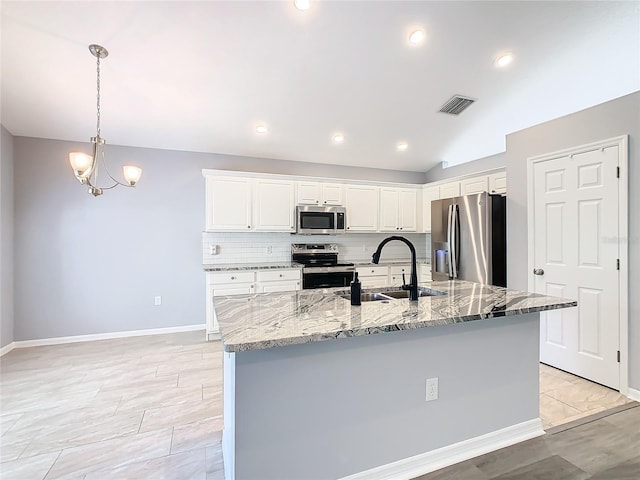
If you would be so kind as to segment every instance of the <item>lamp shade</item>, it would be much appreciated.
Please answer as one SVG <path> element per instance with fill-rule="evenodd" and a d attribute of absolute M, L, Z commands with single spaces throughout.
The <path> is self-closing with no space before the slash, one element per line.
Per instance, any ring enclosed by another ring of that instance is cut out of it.
<path fill-rule="evenodd" d="M 138 167 L 134 166 L 123 166 L 123 173 L 125 180 L 130 184 L 128 185 L 134 186 L 138 182 L 140 178 L 142 173 L 142 169 Z"/>
<path fill-rule="evenodd" d="M 69 159 L 71 166 L 74 171 L 75 175 L 79 177 L 88 177 L 91 173 L 93 163 L 93 159 L 90 155 L 80 152 L 70 152 L 69 155 Z"/>

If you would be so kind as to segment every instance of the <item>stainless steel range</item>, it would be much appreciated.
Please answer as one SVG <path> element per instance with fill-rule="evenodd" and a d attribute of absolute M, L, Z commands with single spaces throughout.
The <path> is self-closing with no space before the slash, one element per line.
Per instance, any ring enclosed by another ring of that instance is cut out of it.
<path fill-rule="evenodd" d="M 342 287 L 348 286 L 353 279 L 355 268 L 354 263 L 338 263 L 339 248 L 337 244 L 316 244 L 292 244 L 292 261 L 305 265 L 302 270 L 303 289 Z"/>

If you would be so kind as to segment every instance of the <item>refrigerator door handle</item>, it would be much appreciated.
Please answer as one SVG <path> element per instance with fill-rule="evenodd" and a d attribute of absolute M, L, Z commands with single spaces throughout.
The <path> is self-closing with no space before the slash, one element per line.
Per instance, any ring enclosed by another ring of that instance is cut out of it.
<path fill-rule="evenodd" d="M 448 208 L 447 231 L 448 257 L 448 275 L 450 279 L 454 278 L 456 277 L 455 258 L 455 227 L 454 223 L 455 219 L 455 205 L 451 204 Z"/>
<path fill-rule="evenodd" d="M 459 213 L 457 204 L 452 204 L 450 207 L 451 243 L 450 244 L 451 255 L 450 264 L 451 276 L 455 280 L 458 276 L 458 241 L 459 243 L 458 236 L 459 234 L 458 229 L 459 221 L 458 217 Z"/>

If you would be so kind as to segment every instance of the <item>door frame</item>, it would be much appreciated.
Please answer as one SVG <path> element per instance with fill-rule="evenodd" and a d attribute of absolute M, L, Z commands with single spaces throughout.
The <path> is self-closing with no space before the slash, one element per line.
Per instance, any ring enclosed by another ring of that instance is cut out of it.
<path fill-rule="evenodd" d="M 628 310 L 629 306 L 628 293 L 628 153 L 628 134 L 612 138 L 528 158 L 527 163 L 527 185 L 528 263 L 528 291 L 534 291 L 534 279 L 532 273 L 534 266 L 534 167 L 537 163 L 618 145 L 619 186 L 618 193 L 618 236 L 617 240 L 620 264 L 619 275 L 619 296 L 618 300 L 619 320 L 620 369 L 619 390 L 622 395 L 629 396 L 629 361 Z"/>

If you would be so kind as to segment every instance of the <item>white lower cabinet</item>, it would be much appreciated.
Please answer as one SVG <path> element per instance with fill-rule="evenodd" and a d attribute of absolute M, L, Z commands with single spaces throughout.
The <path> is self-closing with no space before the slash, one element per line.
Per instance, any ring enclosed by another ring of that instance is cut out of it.
<path fill-rule="evenodd" d="M 403 286 L 403 273 L 407 285 L 411 283 L 411 264 L 406 265 L 391 265 L 389 268 L 389 286 Z"/>
<path fill-rule="evenodd" d="M 257 292 L 262 293 L 283 292 L 300 290 L 301 286 L 301 271 L 298 269 L 292 269 L 288 270 L 279 270 L 257 271 Z"/>
<path fill-rule="evenodd" d="M 301 269 L 271 269 L 269 270 L 248 270 L 217 272 L 206 272 L 206 340 L 220 339 L 220 332 L 214 308 L 215 297 L 235 295 L 243 295 L 257 293 L 283 292 L 301 290 Z"/>
<path fill-rule="evenodd" d="M 418 269 L 418 275 L 419 275 L 418 279 L 419 283 L 424 283 L 433 281 L 432 280 L 431 269 L 431 265 L 426 263 L 422 263 L 424 264 L 419 264 Z"/>
<path fill-rule="evenodd" d="M 365 266 L 357 267 L 358 276 L 363 288 L 373 287 L 388 286 L 389 284 L 389 271 L 388 266 L 384 265 L 381 266 L 377 265 Z"/>

